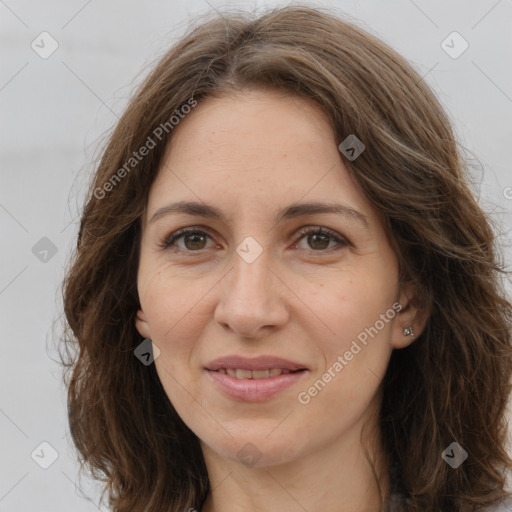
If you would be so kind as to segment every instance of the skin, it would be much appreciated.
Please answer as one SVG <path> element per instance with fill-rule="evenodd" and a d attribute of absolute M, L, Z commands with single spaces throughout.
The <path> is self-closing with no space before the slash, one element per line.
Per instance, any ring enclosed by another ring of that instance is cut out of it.
<path fill-rule="evenodd" d="M 200 439 L 212 489 L 203 507 L 203 512 L 259 511 L 263 510 L 345 512 L 380 511 L 377 484 L 363 450 L 364 443 L 379 473 L 384 493 L 389 485 L 375 418 L 381 398 L 379 390 L 392 350 L 405 347 L 419 335 L 424 323 L 410 303 L 414 291 L 399 286 L 398 263 L 379 216 L 346 170 L 328 119 L 313 102 L 274 91 L 254 89 L 227 97 L 207 97 L 176 127 L 158 175 L 150 191 L 141 242 L 138 288 L 141 305 L 135 325 L 142 336 L 152 339 L 161 352 L 154 364 L 165 391 L 181 418 Z M 203 367 L 215 358 L 230 354 L 248 356 L 273 355 L 302 363 L 310 369 L 297 384 L 263 402 L 251 403 L 230 399 L 215 387 Z M 298 394 L 309 389 L 350 347 L 364 329 L 373 325 L 398 301 L 403 307 L 308 404 L 299 403 Z M 316 213 L 275 223 L 275 214 L 285 206 L 308 201 L 336 202 L 351 207 L 366 217 L 366 225 L 350 216 L 333 213 Z M 185 200 L 205 202 L 221 209 L 225 220 L 171 213 L 149 222 L 155 212 L 170 203 Z M 250 264 L 235 251 L 247 236 L 253 237 L 264 252 Z M 203 237 L 182 238 L 165 250 L 159 244 L 172 232 L 193 226 L 205 232 Z M 327 227 L 349 243 L 339 243 L 329 236 L 317 238 L 297 233 L 300 227 Z M 236 454 L 244 447 L 260 457 L 254 465 L 244 464 Z M 404 327 L 414 327 L 415 337 L 404 336 Z"/>

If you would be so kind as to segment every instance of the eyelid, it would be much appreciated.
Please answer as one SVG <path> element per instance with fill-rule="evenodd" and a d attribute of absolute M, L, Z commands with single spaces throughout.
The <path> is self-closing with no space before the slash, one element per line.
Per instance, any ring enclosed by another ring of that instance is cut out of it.
<path fill-rule="evenodd" d="M 321 234 L 329 236 L 337 243 L 336 247 L 324 250 L 320 250 L 316 251 L 312 249 L 309 252 L 324 254 L 349 246 L 353 244 L 344 236 L 329 228 L 317 225 L 306 225 L 295 231 L 294 236 L 297 239 L 293 242 L 296 246 L 307 234 Z M 213 239 L 212 235 L 209 228 L 202 226 L 188 226 L 174 231 L 164 236 L 160 241 L 158 245 L 163 250 L 167 250 L 175 242 L 187 235 L 200 234 L 205 234 Z M 182 252 L 190 254 L 201 253 L 208 249 L 201 249 L 196 251 L 188 250 L 178 250 L 178 252 Z"/>
<path fill-rule="evenodd" d="M 210 233 L 209 229 L 203 226 L 189 226 L 187 227 L 178 229 L 167 234 L 160 240 L 159 245 L 162 250 L 165 250 L 169 248 L 171 244 L 186 235 L 189 235 L 197 233 L 202 233 L 206 234 L 213 239 L 212 235 Z M 196 252 L 198 253 L 202 251 L 185 251 L 191 253 Z"/>
<path fill-rule="evenodd" d="M 302 239 L 304 235 L 309 234 L 322 234 L 330 236 L 333 239 L 340 245 L 352 245 L 346 237 L 331 229 L 322 226 L 314 225 L 308 225 L 310 226 L 305 226 L 296 231 L 296 236 L 300 235 L 298 242 Z M 320 252 L 327 252 L 325 251 L 317 251 Z"/>

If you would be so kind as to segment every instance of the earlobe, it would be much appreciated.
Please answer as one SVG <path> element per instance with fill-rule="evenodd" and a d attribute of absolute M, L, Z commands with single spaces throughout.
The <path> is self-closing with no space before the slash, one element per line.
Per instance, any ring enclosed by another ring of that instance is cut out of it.
<path fill-rule="evenodd" d="M 405 328 L 403 333 L 405 337 L 406 336 L 409 336 L 414 337 L 414 332 L 412 324 L 410 327 Z"/>
<path fill-rule="evenodd" d="M 395 319 L 392 332 L 392 347 L 396 349 L 405 348 L 414 342 L 424 330 L 428 315 L 428 311 L 418 306 L 420 302 L 417 297 L 417 290 L 413 285 L 408 284 L 401 287 L 399 303 L 401 308 Z"/>
<path fill-rule="evenodd" d="M 135 322 L 136 328 L 139 333 L 142 337 L 151 339 L 150 329 L 147 321 L 146 316 L 141 308 L 137 313 Z"/>
<path fill-rule="evenodd" d="M 399 321 L 398 318 L 393 329 L 392 344 L 393 349 L 399 349 L 404 348 L 408 346 L 414 342 L 416 338 L 416 334 L 415 329 L 413 324 L 406 328 L 402 328 L 402 324 L 398 325 Z"/>

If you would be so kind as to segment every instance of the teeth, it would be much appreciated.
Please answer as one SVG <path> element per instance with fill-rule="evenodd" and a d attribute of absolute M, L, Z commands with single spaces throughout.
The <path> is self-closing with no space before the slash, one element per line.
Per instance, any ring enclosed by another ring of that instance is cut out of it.
<path fill-rule="evenodd" d="M 236 378 L 241 379 L 248 379 L 252 378 L 252 372 L 249 370 L 236 369 L 235 372 L 235 374 Z"/>
<path fill-rule="evenodd" d="M 270 371 L 268 370 L 253 370 L 252 373 L 252 378 L 257 379 L 264 378 L 268 378 L 269 376 Z"/>
<path fill-rule="evenodd" d="M 240 369 L 229 369 L 231 368 L 223 369 L 223 368 L 218 370 L 219 373 L 224 374 L 240 379 L 261 379 L 265 378 L 278 376 L 282 374 L 289 374 L 291 370 L 280 369 L 278 368 L 262 370 L 253 370 L 255 371 Z"/>

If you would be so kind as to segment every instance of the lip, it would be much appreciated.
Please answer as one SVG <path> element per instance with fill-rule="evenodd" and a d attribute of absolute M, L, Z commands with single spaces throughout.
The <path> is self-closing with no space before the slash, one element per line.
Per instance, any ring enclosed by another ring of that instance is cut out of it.
<path fill-rule="evenodd" d="M 261 402 L 267 400 L 295 384 L 309 373 L 309 370 L 297 371 L 296 373 L 282 374 L 278 376 L 258 379 L 239 379 L 235 377 L 212 370 L 205 369 L 205 372 L 221 392 L 232 399 L 247 402 Z"/>
<path fill-rule="evenodd" d="M 235 355 L 229 355 L 213 360 L 205 366 L 206 369 L 212 371 L 216 371 L 222 368 L 228 368 L 250 370 L 262 370 L 275 368 L 293 371 L 304 369 L 305 370 L 309 370 L 306 366 L 300 363 L 273 356 L 260 356 L 256 358 L 248 358 Z"/>
<path fill-rule="evenodd" d="M 309 373 L 309 369 L 304 365 L 296 362 L 273 356 L 262 356 L 255 358 L 248 358 L 232 355 L 219 358 L 209 363 L 205 368 L 205 372 L 215 385 L 223 394 L 232 399 L 245 402 L 261 402 L 267 400 L 297 383 Z M 226 368 L 250 370 L 262 370 L 276 368 L 296 372 L 260 379 L 241 379 L 217 372 L 222 368 Z"/>

